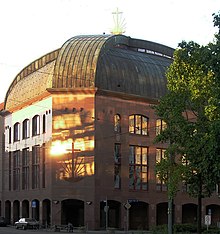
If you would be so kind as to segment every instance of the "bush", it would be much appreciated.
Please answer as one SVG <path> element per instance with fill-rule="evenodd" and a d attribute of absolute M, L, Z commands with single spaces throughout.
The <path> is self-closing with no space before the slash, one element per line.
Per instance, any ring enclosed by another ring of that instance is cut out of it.
<path fill-rule="evenodd" d="M 182 234 L 195 233 L 197 232 L 197 228 L 196 225 L 190 224 L 174 224 L 173 227 L 173 232 L 176 234 L 180 233 Z M 160 225 L 155 227 L 151 230 L 153 234 L 166 234 L 168 233 L 168 229 L 167 225 Z"/>
<path fill-rule="evenodd" d="M 210 226 L 207 231 L 207 227 L 205 231 L 205 227 L 203 233 L 206 234 L 220 234 L 220 229 L 218 227 L 214 226 Z"/>
<path fill-rule="evenodd" d="M 174 224 L 174 233 L 182 232 L 185 233 L 183 232 L 188 233 L 196 233 L 197 231 L 197 226 L 192 224 Z"/>
<path fill-rule="evenodd" d="M 151 229 L 153 230 L 151 230 L 153 234 L 161 234 L 159 233 L 163 234 L 167 234 L 167 225 L 161 225 L 157 226 L 155 226 L 155 227 Z"/>

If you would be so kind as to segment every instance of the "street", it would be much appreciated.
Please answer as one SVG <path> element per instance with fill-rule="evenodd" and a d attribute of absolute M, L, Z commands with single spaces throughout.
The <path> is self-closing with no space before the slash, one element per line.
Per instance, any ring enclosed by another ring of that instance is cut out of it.
<path fill-rule="evenodd" d="M 15 227 L 11 226 L 7 226 L 9 227 L 0 227 L 0 234 L 8 234 L 6 233 L 13 234 L 45 234 L 52 233 L 50 234 L 57 233 L 53 230 L 49 230 L 41 229 L 37 230 L 27 229 L 28 230 L 15 229 Z M 118 231 L 112 232 L 106 231 L 102 230 L 104 231 L 86 231 L 87 234 L 105 234 L 109 233 L 122 234 L 141 234 L 149 234 L 152 232 L 146 231 L 131 231 L 127 232 L 123 231 Z M 83 233 L 78 230 L 74 231 L 73 234 L 81 233 Z M 69 233 L 66 231 L 62 231 L 59 233 Z"/>
<path fill-rule="evenodd" d="M 8 233 L 12 234 L 16 234 L 20 233 L 21 234 L 25 233 L 27 234 L 31 234 L 35 233 L 40 234 L 48 233 L 50 231 L 42 230 L 30 230 L 32 229 L 27 230 L 15 229 L 15 227 L 9 226 L 7 227 L 0 227 L 0 233 L 4 234 Z"/>

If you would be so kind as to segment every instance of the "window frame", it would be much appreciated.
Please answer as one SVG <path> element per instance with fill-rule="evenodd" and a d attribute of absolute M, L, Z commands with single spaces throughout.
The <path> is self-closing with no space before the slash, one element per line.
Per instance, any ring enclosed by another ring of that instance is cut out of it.
<path fill-rule="evenodd" d="M 147 136 L 149 135 L 149 118 L 147 116 L 139 114 L 132 114 L 134 115 L 129 115 L 129 133 L 138 135 Z"/>
<path fill-rule="evenodd" d="M 139 191 L 146 191 L 148 190 L 149 170 L 148 161 L 148 157 L 149 147 L 145 146 L 130 145 L 129 148 L 129 188 L 130 190 Z M 137 177 L 138 173 L 140 175 Z M 144 161 L 143 159 L 144 157 Z M 139 182 L 138 180 L 139 178 Z M 132 181 L 133 179 L 133 183 Z"/>
<path fill-rule="evenodd" d="M 30 136 L 30 120 L 29 119 L 25 119 L 22 123 L 22 139 L 28 139 Z"/>
<path fill-rule="evenodd" d="M 36 136 L 40 134 L 40 115 L 35 115 L 32 119 L 32 136 Z"/>
<path fill-rule="evenodd" d="M 156 148 L 156 155 L 155 160 L 156 164 L 160 162 L 164 157 L 165 159 L 165 155 L 166 149 L 164 148 Z M 156 174 L 155 180 L 156 184 L 156 187 L 157 191 L 167 191 L 167 187 L 165 183 L 165 182 L 160 180 Z"/>
<path fill-rule="evenodd" d="M 159 118 L 159 119 L 156 120 L 156 136 L 160 134 L 161 134 L 161 133 L 167 126 L 166 122 L 163 120 Z"/>
<path fill-rule="evenodd" d="M 13 127 L 13 131 L 14 129 L 13 134 L 13 140 L 14 142 L 18 142 L 20 139 L 20 123 L 18 122 L 16 122 Z"/>
<path fill-rule="evenodd" d="M 115 114 L 114 117 L 114 130 L 116 133 L 120 133 L 121 131 L 121 118 L 120 114 Z"/>

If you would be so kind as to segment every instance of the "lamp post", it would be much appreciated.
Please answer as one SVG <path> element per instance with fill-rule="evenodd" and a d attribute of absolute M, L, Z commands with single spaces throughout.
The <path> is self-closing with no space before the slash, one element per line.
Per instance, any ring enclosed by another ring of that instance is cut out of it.
<path fill-rule="evenodd" d="M 106 228 L 106 232 L 108 228 L 108 212 L 109 208 L 107 198 L 106 196 L 105 204 L 106 203 L 104 208 L 105 214 L 106 212 L 105 218 L 106 218 L 105 222 L 106 226 L 105 224 Z"/>

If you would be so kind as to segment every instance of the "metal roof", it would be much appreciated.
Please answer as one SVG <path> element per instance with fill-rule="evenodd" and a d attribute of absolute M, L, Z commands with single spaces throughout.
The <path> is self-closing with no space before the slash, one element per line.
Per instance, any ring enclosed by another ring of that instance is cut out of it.
<path fill-rule="evenodd" d="M 169 47 L 153 42 L 131 38 L 123 35 L 84 35 L 74 37 L 65 42 L 61 48 L 55 51 L 51 52 L 30 64 L 17 75 L 9 88 L 5 98 L 5 108 L 13 108 L 16 104 L 15 99 L 21 103 L 41 95 L 48 88 L 58 89 L 77 88 L 95 88 L 117 92 L 136 95 L 146 98 L 153 99 L 157 99 L 166 93 L 166 80 L 165 73 L 167 68 L 172 61 L 173 49 Z"/>

